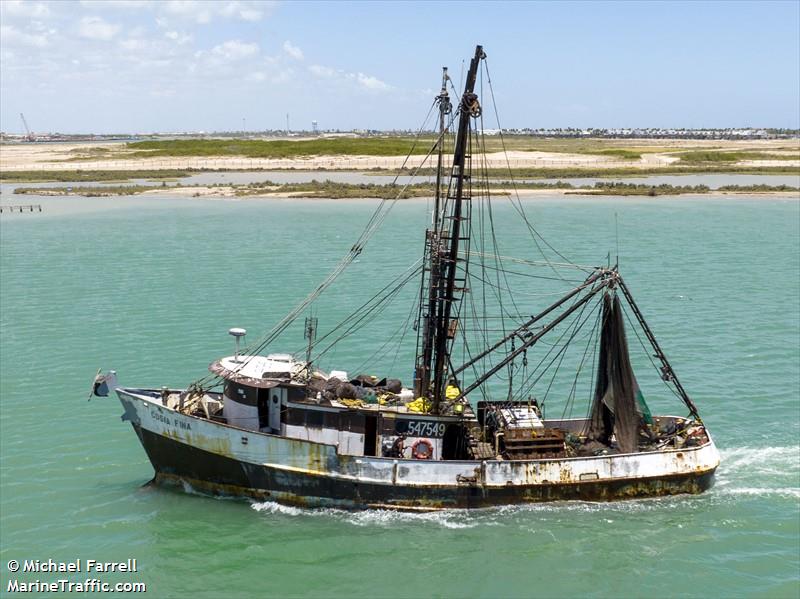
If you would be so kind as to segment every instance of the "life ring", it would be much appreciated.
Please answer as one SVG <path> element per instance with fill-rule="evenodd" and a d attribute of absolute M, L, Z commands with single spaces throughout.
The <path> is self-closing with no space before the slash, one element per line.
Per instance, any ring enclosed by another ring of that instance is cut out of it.
<path fill-rule="evenodd" d="M 413 444 L 412 449 L 412 456 L 416 459 L 427 460 L 432 458 L 433 454 L 433 446 L 431 442 L 426 439 L 420 439 Z"/>

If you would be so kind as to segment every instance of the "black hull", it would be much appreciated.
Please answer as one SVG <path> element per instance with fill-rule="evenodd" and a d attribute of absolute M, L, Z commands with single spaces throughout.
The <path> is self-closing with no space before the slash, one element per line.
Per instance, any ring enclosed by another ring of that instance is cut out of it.
<path fill-rule="evenodd" d="M 339 507 L 351 509 L 381 508 L 423 510 L 458 508 L 480 508 L 503 505 L 567 500 L 604 501 L 682 494 L 699 494 L 713 486 L 715 469 L 684 474 L 647 478 L 508 486 L 450 485 L 410 486 L 347 481 L 328 476 L 288 471 L 245 462 L 206 451 L 149 431 L 135 424 L 135 429 L 156 472 L 155 482 L 167 484 L 188 483 L 194 490 L 215 495 L 236 496 L 308 507 Z"/>

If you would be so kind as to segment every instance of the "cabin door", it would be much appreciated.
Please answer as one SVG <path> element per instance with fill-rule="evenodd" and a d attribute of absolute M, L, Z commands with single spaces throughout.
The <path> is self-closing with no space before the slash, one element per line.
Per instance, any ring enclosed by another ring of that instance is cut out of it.
<path fill-rule="evenodd" d="M 268 414 L 269 422 L 269 426 L 274 433 L 280 433 L 281 429 L 281 406 L 285 404 L 287 390 L 279 387 L 275 387 L 270 390 L 270 397 Z"/>
<path fill-rule="evenodd" d="M 366 415 L 365 420 L 364 445 L 364 456 L 377 456 L 377 423 L 378 417 L 375 415 Z"/>
<path fill-rule="evenodd" d="M 258 409 L 259 427 L 261 431 L 278 434 L 280 433 L 281 422 L 280 417 L 281 411 L 281 407 L 284 403 L 286 390 L 278 387 L 272 388 L 262 388 L 258 390 Z"/>

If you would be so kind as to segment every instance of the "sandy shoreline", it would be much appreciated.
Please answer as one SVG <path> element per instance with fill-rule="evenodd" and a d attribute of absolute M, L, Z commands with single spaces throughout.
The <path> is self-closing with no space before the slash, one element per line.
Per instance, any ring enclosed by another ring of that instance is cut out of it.
<path fill-rule="evenodd" d="M 406 156 L 317 156 L 286 158 L 249 158 L 241 156 L 126 158 L 127 149 L 124 143 L 111 143 L 102 145 L 113 157 L 90 155 L 99 147 L 97 143 L 86 142 L 71 144 L 24 143 L 12 144 L 0 144 L 0 170 L 7 172 L 19 171 L 52 170 L 62 171 L 89 170 L 115 171 L 122 170 L 249 170 L 347 170 L 396 169 L 402 167 L 415 168 L 422 165 L 427 157 L 420 155 Z M 680 159 L 671 152 L 722 146 L 723 150 L 752 149 L 785 153 L 778 149 L 797 143 L 796 140 L 749 140 L 745 141 L 695 140 L 633 140 L 628 140 L 632 147 L 652 147 L 665 150 L 643 153 L 641 159 L 633 160 L 611 155 L 516 150 L 486 154 L 486 167 L 491 168 L 550 168 L 601 169 L 626 168 L 654 169 L 672 166 Z M 779 166 L 800 167 L 800 160 L 743 160 L 734 166 L 763 167 Z M 430 159 L 425 166 L 431 166 Z"/>
<path fill-rule="evenodd" d="M 371 197 L 329 198 L 308 195 L 307 192 L 269 192 L 261 194 L 245 195 L 236 195 L 234 188 L 204 187 L 194 187 L 147 191 L 136 195 L 143 196 L 194 197 L 210 199 L 221 199 L 254 200 L 278 198 L 282 199 L 325 200 L 335 201 L 348 200 L 375 200 L 380 198 Z M 707 198 L 713 196 L 742 197 L 786 197 L 800 200 L 800 192 L 791 191 L 767 192 L 712 191 L 708 193 L 691 193 L 659 196 L 586 193 L 595 191 L 590 188 L 574 188 L 570 189 L 520 189 L 517 195 L 521 198 L 540 198 L 550 196 L 570 196 L 586 198 L 597 197 L 623 197 L 657 199 L 662 198 L 688 197 Z M 515 196 L 507 190 L 490 190 L 495 198 L 502 199 Z M 412 198 L 404 198 L 399 201 L 420 200 L 427 200 L 427 197 L 420 196 Z"/>
<path fill-rule="evenodd" d="M 209 199 L 235 199 L 239 200 L 280 198 L 309 199 L 319 199 L 335 201 L 348 200 L 369 200 L 382 199 L 373 196 L 357 197 L 329 197 L 310 195 L 308 191 L 266 191 L 259 193 L 237 194 L 237 188 L 224 186 L 161 187 L 132 194 L 93 194 L 89 196 L 80 193 L 80 185 L 65 193 L 62 189 L 44 190 L 34 195 L 40 197 L 103 197 L 107 198 L 130 197 L 202 198 Z M 689 196 L 698 197 L 721 196 L 772 197 L 787 197 L 800 199 L 800 192 L 794 191 L 720 191 L 712 190 L 707 193 L 681 193 L 652 196 L 645 194 L 630 194 L 596 193 L 595 188 L 565 188 L 519 189 L 516 194 L 508 189 L 490 189 L 491 195 L 498 199 L 513 197 L 532 198 L 553 196 L 602 197 L 638 197 L 647 198 Z M 416 196 L 409 198 L 398 198 L 402 201 L 414 199 L 428 200 L 428 196 Z M 22 196 L 28 194 L 16 194 Z"/>

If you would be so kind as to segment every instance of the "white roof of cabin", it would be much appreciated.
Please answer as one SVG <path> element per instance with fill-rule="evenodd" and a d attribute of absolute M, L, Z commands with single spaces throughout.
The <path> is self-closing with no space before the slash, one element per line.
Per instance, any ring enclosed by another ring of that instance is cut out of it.
<path fill-rule="evenodd" d="M 224 378 L 246 382 L 245 378 L 251 381 L 262 381 L 267 373 L 267 379 L 282 378 L 297 372 L 303 368 L 304 362 L 296 361 L 290 354 L 272 354 L 268 356 L 262 356 L 240 355 L 237 360 L 235 356 L 225 357 L 211 364 L 209 369 Z"/>

